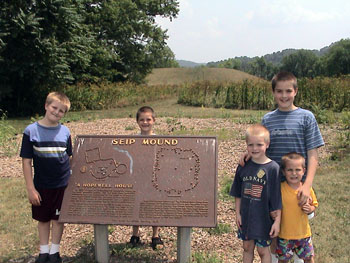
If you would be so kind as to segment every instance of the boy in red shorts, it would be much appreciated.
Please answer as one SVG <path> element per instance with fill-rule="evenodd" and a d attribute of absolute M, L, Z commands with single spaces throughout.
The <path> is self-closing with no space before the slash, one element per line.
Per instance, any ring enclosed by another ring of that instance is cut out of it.
<path fill-rule="evenodd" d="M 23 172 L 26 184 L 29 202 L 32 204 L 32 218 L 38 221 L 38 227 L 40 246 L 40 254 L 34 263 L 58 263 L 62 262 L 59 252 L 59 247 L 63 231 L 64 225 L 58 222 L 63 197 L 70 175 L 70 158 L 72 155 L 72 150 L 71 137 L 69 129 L 59 123 L 60 120 L 70 108 L 70 102 L 68 98 L 65 94 L 58 92 L 52 92 L 48 94 L 45 104 L 46 113 L 43 119 L 31 124 L 24 130 L 20 155 L 22 159 Z M 51 229 L 51 247 L 49 247 L 50 227 Z M 32 163 L 34 168 L 34 177 L 33 179 Z"/>

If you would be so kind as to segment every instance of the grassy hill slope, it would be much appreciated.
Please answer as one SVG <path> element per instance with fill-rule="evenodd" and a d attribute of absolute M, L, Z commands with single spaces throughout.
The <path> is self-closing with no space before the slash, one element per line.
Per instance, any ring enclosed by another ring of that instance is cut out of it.
<path fill-rule="evenodd" d="M 196 68 L 166 68 L 154 69 L 152 73 L 146 77 L 146 82 L 150 85 L 161 85 L 168 84 L 173 85 L 185 83 L 189 83 L 199 81 L 203 81 L 224 82 L 231 81 L 229 82 L 241 81 L 245 79 L 258 80 L 259 78 L 238 70 L 222 68 L 213 68 L 200 67 Z"/>

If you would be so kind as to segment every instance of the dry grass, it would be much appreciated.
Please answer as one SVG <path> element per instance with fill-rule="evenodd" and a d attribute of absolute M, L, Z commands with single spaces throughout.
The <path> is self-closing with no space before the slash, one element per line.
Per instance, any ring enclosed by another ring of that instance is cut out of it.
<path fill-rule="evenodd" d="M 176 85 L 186 83 L 191 83 L 200 81 L 223 82 L 237 82 L 242 81 L 246 79 L 253 80 L 258 80 L 259 78 L 244 72 L 232 69 L 220 68 L 213 68 L 200 67 L 196 68 L 166 68 L 154 69 L 152 73 L 146 78 L 146 82 L 150 85 Z"/>

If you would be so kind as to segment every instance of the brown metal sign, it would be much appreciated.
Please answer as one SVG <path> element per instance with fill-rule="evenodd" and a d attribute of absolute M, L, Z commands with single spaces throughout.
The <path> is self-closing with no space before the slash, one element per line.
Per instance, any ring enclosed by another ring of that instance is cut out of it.
<path fill-rule="evenodd" d="M 217 137 L 211 137 L 137 136 L 77 136 L 74 148 L 72 167 L 72 175 L 65 193 L 59 221 L 69 223 L 113 224 L 122 225 L 144 225 L 190 227 L 215 227 L 217 214 L 216 196 L 217 192 Z"/>

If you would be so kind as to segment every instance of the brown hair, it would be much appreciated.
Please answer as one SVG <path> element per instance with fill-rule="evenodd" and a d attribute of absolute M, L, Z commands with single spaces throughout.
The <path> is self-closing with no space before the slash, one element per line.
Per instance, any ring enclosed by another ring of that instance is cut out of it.
<path fill-rule="evenodd" d="M 250 126 L 249 126 L 246 131 L 246 143 L 250 136 L 261 136 L 263 137 L 265 142 L 268 143 L 270 143 L 270 134 L 267 128 L 264 126 L 260 124 L 254 124 Z"/>
<path fill-rule="evenodd" d="M 155 119 L 155 113 L 153 109 L 154 108 L 152 108 L 149 106 L 144 106 L 140 108 L 139 108 L 136 114 L 136 121 L 138 121 L 141 113 L 147 112 L 151 112 L 152 114 L 152 118 Z"/>
<path fill-rule="evenodd" d="M 293 83 L 293 87 L 295 91 L 297 88 L 297 79 L 294 75 L 293 73 L 285 71 L 281 71 L 274 76 L 272 80 L 272 90 L 275 91 L 275 88 L 277 84 L 277 82 L 282 81 L 292 81 Z"/>
<path fill-rule="evenodd" d="M 283 156 L 282 155 L 281 164 L 281 169 L 284 170 L 288 161 L 293 160 L 302 160 L 302 167 L 305 168 L 305 158 L 300 154 L 295 152 L 291 152 L 289 153 L 288 153 Z"/>
<path fill-rule="evenodd" d="M 56 92 L 50 92 L 47 97 L 45 103 L 45 104 L 49 105 L 54 101 L 58 101 L 63 104 L 66 108 L 66 112 L 68 112 L 70 108 L 71 104 L 69 99 L 64 93 L 55 91 Z"/>

